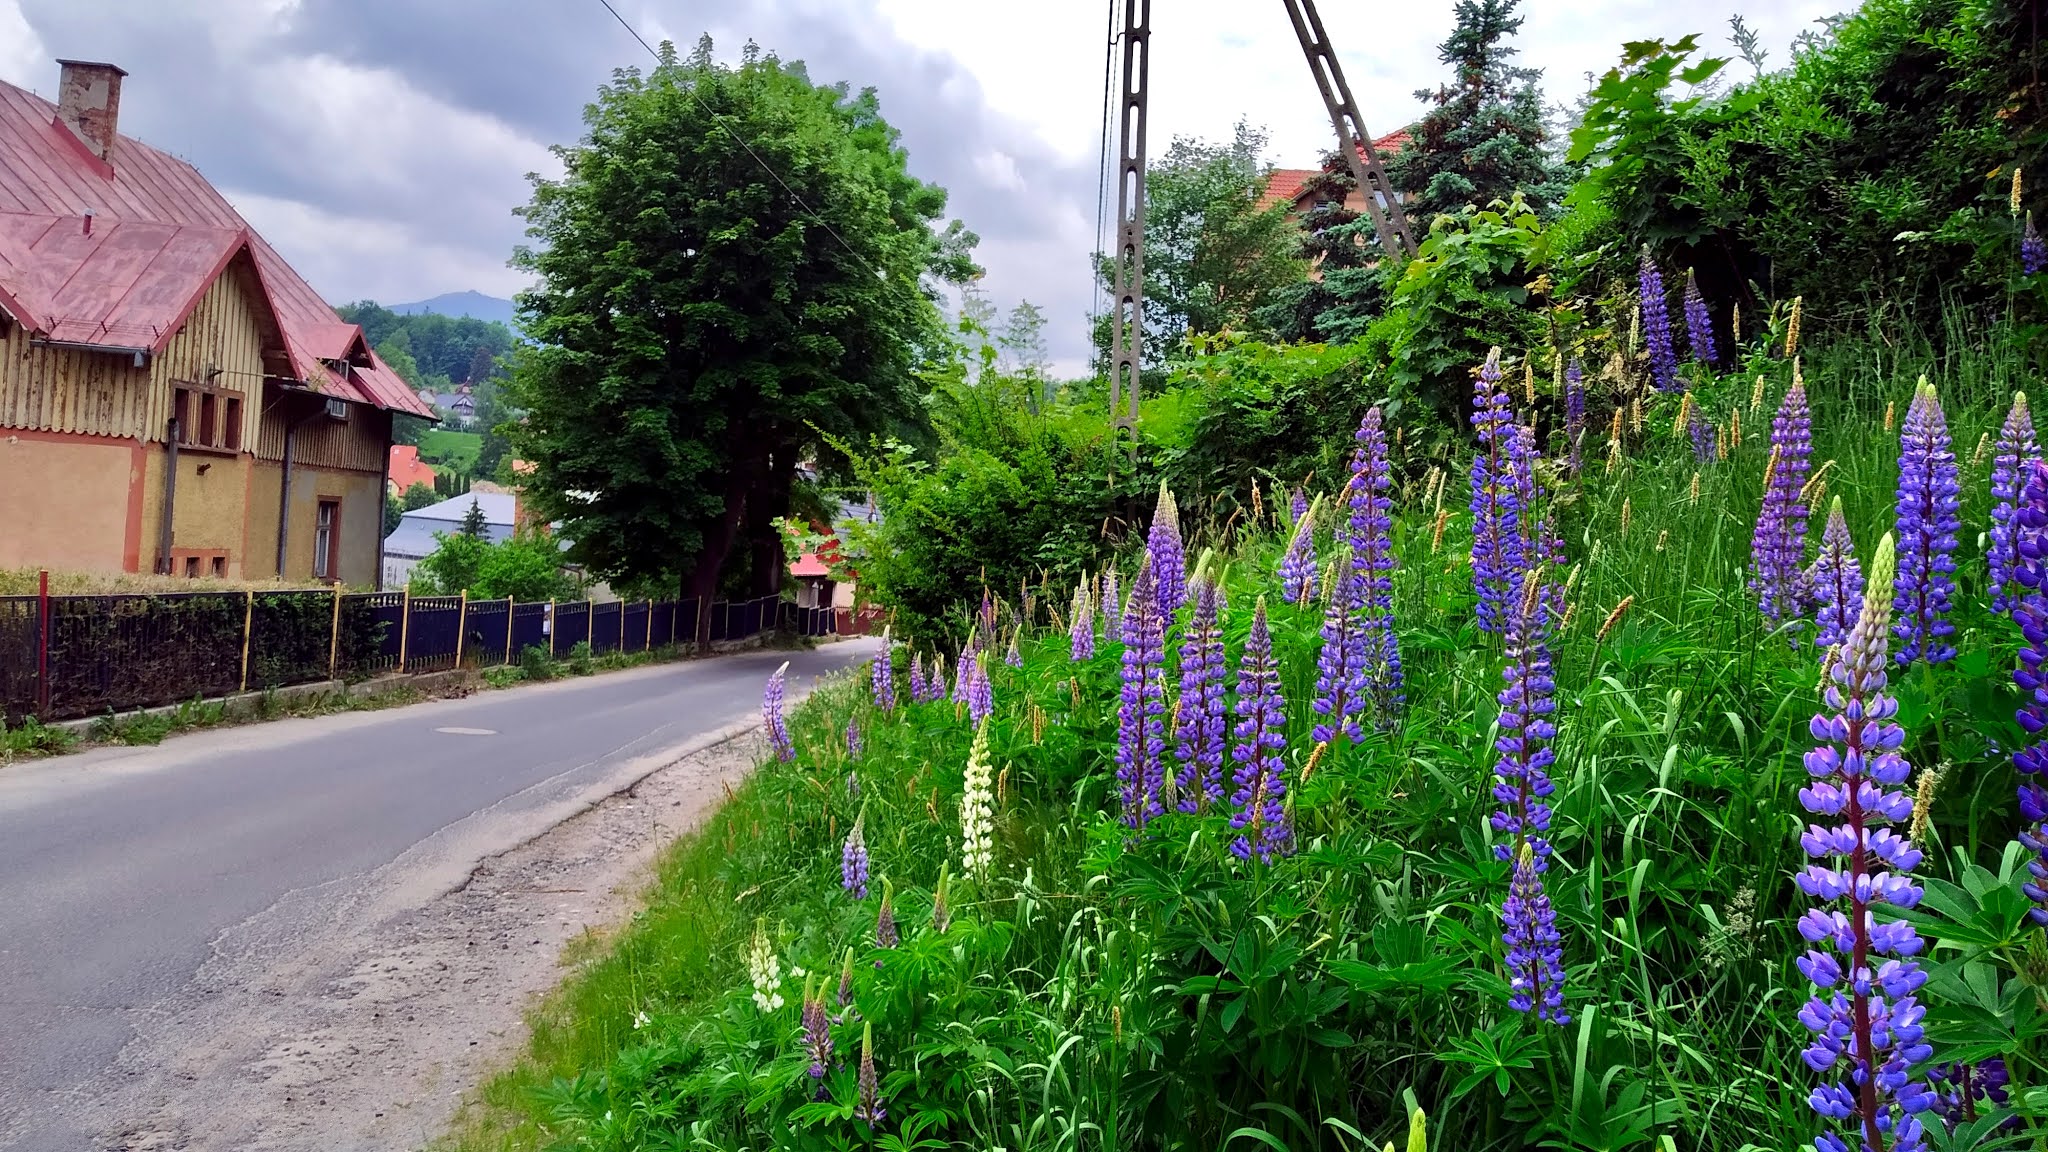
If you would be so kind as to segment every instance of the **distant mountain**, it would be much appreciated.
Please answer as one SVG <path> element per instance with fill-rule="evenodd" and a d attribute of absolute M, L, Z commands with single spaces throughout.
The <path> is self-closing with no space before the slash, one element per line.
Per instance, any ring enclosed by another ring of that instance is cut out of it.
<path fill-rule="evenodd" d="M 389 305 L 390 311 L 403 315 L 432 313 L 455 317 L 466 317 L 512 325 L 514 321 L 514 304 L 510 300 L 489 296 L 473 290 L 443 294 L 423 301 Z"/>

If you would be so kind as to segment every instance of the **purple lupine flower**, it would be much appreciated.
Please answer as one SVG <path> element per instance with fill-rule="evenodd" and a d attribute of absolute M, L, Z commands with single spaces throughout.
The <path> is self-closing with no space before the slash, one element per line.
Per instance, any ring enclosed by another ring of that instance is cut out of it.
<path fill-rule="evenodd" d="M 1843 1122 L 1843 1132 L 1823 1132 L 1815 1146 L 1834 1152 L 1884 1146 L 1887 1132 L 1895 1149 L 1923 1149 L 1920 1114 L 1935 1102 L 1930 1090 L 1909 1077 L 1931 1054 L 1914 994 L 1927 978 L 1913 958 L 1923 944 L 1908 920 L 1877 921 L 1873 906 L 1914 907 L 1923 892 L 1908 876 L 1923 854 L 1891 827 L 1911 820 L 1914 797 L 1900 789 L 1911 769 L 1898 751 L 1906 734 L 1893 720 L 1898 703 L 1886 693 L 1887 631 L 1892 602 L 1883 594 L 1895 575 L 1894 542 L 1887 534 L 1876 548 L 1862 612 L 1828 671 L 1823 710 L 1809 724 L 1818 746 L 1804 756 L 1810 784 L 1799 793 L 1802 806 L 1817 817 L 1842 821 L 1833 827 L 1811 824 L 1799 841 L 1812 862 L 1794 877 L 1799 889 L 1822 905 L 1804 912 L 1796 926 L 1811 947 L 1796 963 L 1817 989 L 1797 1015 L 1813 1036 L 1801 1057 L 1812 1070 L 1825 1074 L 1847 1059 L 1847 1076 L 1815 1087 L 1808 1104 L 1826 1120 Z"/>
<path fill-rule="evenodd" d="M 1093 600 L 1088 594 L 1087 581 L 1085 577 L 1077 590 L 1073 605 L 1073 619 L 1070 629 L 1070 658 L 1076 662 L 1091 660 L 1095 654 L 1096 640 L 1093 616 L 1094 608 Z"/>
<path fill-rule="evenodd" d="M 1772 453 L 1761 508 L 1753 531 L 1750 588 L 1757 595 L 1764 620 L 1773 628 L 1801 614 L 1799 585 L 1807 532 L 1808 507 L 1800 496 L 1810 473 L 1811 443 L 1811 417 L 1804 385 L 1795 379 L 1774 416 L 1771 432 Z M 1839 627 L 1844 636 L 1854 621 L 1853 612 Z"/>
<path fill-rule="evenodd" d="M 984 586 L 983 594 L 976 620 L 977 628 L 974 646 L 984 650 L 994 642 L 997 610 L 990 590 Z"/>
<path fill-rule="evenodd" d="M 978 729 L 993 711 L 992 685 L 987 668 L 989 657 L 986 651 L 976 651 L 971 659 L 962 659 L 962 674 L 966 679 L 965 701 L 971 725 Z"/>
<path fill-rule="evenodd" d="M 1021 653 L 1020 643 L 1021 639 L 1021 628 L 1013 632 L 1010 643 L 1004 657 L 1005 665 L 1013 669 L 1021 669 L 1024 663 Z"/>
<path fill-rule="evenodd" d="M 1201 575 L 1195 584 L 1193 613 L 1180 650 L 1180 698 L 1176 715 L 1175 750 L 1180 769 L 1176 776 L 1177 805 L 1181 812 L 1198 813 L 1223 799 L 1222 768 L 1225 746 L 1225 651 L 1219 620 L 1222 593 L 1213 580 Z"/>
<path fill-rule="evenodd" d="M 1683 306 L 1690 349 L 1693 357 L 1706 366 L 1713 367 L 1719 362 L 1712 330 L 1711 314 L 1698 287 L 1694 270 L 1688 270 L 1683 297 Z"/>
<path fill-rule="evenodd" d="M 1500 387 L 1499 348 L 1492 349 L 1475 382 L 1475 408 L 1471 421 L 1478 433 L 1479 445 L 1470 476 L 1471 508 L 1474 518 L 1474 538 L 1471 555 L 1478 625 L 1484 633 L 1502 633 L 1527 562 L 1520 528 L 1524 509 L 1519 505 L 1514 472 L 1521 446 L 1506 394 Z"/>
<path fill-rule="evenodd" d="M 1105 569 L 1102 577 L 1101 600 L 1101 611 L 1106 636 L 1120 636 L 1122 619 L 1122 602 L 1119 591 L 1117 572 L 1113 566 Z"/>
<path fill-rule="evenodd" d="M 1669 392 L 1676 388 L 1677 361 L 1663 277 L 1646 246 L 1643 250 L 1639 267 L 1639 295 L 1643 329 L 1648 350 L 1653 383 L 1659 391 Z"/>
<path fill-rule="evenodd" d="M 943 653 L 934 652 L 927 678 L 927 701 L 934 703 L 945 701 L 947 693 L 947 683 L 945 671 L 945 659 Z"/>
<path fill-rule="evenodd" d="M 866 900 L 869 875 L 869 854 L 865 845 L 862 827 L 865 815 L 858 817 L 844 842 L 842 852 L 842 888 L 853 895 L 856 900 Z"/>
<path fill-rule="evenodd" d="M 1164 813 L 1160 798 L 1164 767 L 1165 659 L 1163 630 L 1149 558 L 1141 565 L 1123 621 L 1122 685 L 1116 758 L 1123 821 L 1127 826 L 1142 829 L 1151 819 Z"/>
<path fill-rule="evenodd" d="M 925 672 L 921 655 L 914 652 L 911 660 L 909 686 L 909 698 L 912 703 L 923 703 L 927 693 Z"/>
<path fill-rule="evenodd" d="M 1960 478 L 1945 420 L 1934 386 L 1922 379 L 1903 425 L 1897 496 L 1898 565 L 1893 609 L 1899 615 L 1892 632 L 1903 641 L 1895 659 L 1902 667 L 1920 658 L 1933 665 L 1953 659 L 1956 649 L 1945 641 L 1955 628 L 1947 618 L 1954 589 L 1954 552 L 1960 527 L 1959 506 Z"/>
<path fill-rule="evenodd" d="M 1987 554 L 1993 610 L 2002 613 L 2009 611 L 2013 604 L 2006 593 L 2015 560 L 2014 541 L 2014 521 L 2025 465 L 2039 456 L 2033 419 L 2023 392 L 2017 391 L 1998 438 L 1990 482 L 1994 503 L 1991 513 L 1990 545 Z"/>
<path fill-rule="evenodd" d="M 1934 1093 L 1935 1101 L 1931 1109 L 1950 1129 L 1978 1118 L 1977 1106 L 1980 1101 L 1993 1107 L 2004 1108 L 2010 1104 L 2008 1067 L 2002 1057 L 1993 1056 L 1974 1064 L 1958 1062 L 1936 1066 L 1927 1071 L 1928 1088 Z M 2002 1130 L 2016 1130 L 2020 1123 L 2017 1116 L 2011 1116 L 1997 1126 Z"/>
<path fill-rule="evenodd" d="M 1547 769 L 1555 762 L 1554 741 L 1555 681 L 1546 638 L 1555 597 L 1545 594 L 1537 570 L 1526 575 L 1522 593 L 1509 618 L 1505 640 L 1504 689 L 1498 694 L 1499 716 L 1493 796 L 1502 806 L 1491 816 L 1492 827 L 1508 839 L 1494 846 L 1495 857 L 1515 865 L 1510 893 L 1503 906 L 1504 942 L 1507 946 L 1512 1008 L 1560 1025 L 1570 1020 L 1564 1009 L 1561 940 L 1541 879 L 1553 850 L 1548 839 L 1552 813 L 1549 798 L 1555 790 Z"/>
<path fill-rule="evenodd" d="M 1310 502 L 1303 488 L 1298 486 L 1293 490 L 1290 500 L 1290 518 L 1292 522 L 1298 523 L 1309 508 Z"/>
<path fill-rule="evenodd" d="M 1836 495 L 1832 502 L 1817 557 L 1805 574 L 1805 582 L 1816 606 L 1816 645 L 1825 650 L 1845 642 L 1862 610 L 1863 575 L 1853 545 L 1840 497 Z"/>
<path fill-rule="evenodd" d="M 849 757 L 856 759 L 860 757 L 863 751 L 863 742 L 857 717 L 850 717 L 846 729 L 846 746 Z"/>
<path fill-rule="evenodd" d="M 1574 356 L 1565 369 L 1565 433 L 1567 445 L 1567 462 L 1570 473 L 1576 477 L 1583 468 L 1583 447 L 1586 431 L 1586 395 L 1583 370 L 1579 358 Z"/>
<path fill-rule="evenodd" d="M 951 699 L 952 704 L 961 705 L 968 703 L 971 696 L 979 657 L 978 633 L 970 635 L 969 641 L 956 660 Z"/>
<path fill-rule="evenodd" d="M 804 1051 L 812 1060 L 806 1072 L 814 1080 L 822 1080 L 827 1073 L 833 1050 L 830 1022 L 822 991 L 816 988 L 814 980 L 807 978 L 801 1012 Z"/>
<path fill-rule="evenodd" d="M 892 712 L 896 705 L 896 696 L 894 683 L 893 650 L 890 639 L 890 630 L 885 628 L 883 638 L 883 651 L 876 658 L 873 664 L 871 683 L 873 701 L 876 708 L 883 712 Z"/>
<path fill-rule="evenodd" d="M 1231 827 L 1239 832 L 1228 849 L 1241 860 L 1249 860 L 1255 853 L 1262 863 L 1293 852 L 1293 834 L 1286 807 L 1286 785 L 1282 755 L 1286 746 L 1286 708 L 1263 599 L 1259 600 L 1239 666 L 1236 687 L 1234 742 L 1230 756 L 1237 763 Z"/>
<path fill-rule="evenodd" d="M 1318 743 L 1332 742 L 1341 734 L 1356 743 L 1363 740 L 1363 732 L 1357 718 L 1363 707 L 1365 647 L 1362 580 L 1349 567 L 1338 580 L 1326 607 L 1320 633 L 1322 644 L 1318 653 L 1315 693 L 1311 706 L 1317 717 L 1311 736 Z"/>
<path fill-rule="evenodd" d="M 789 664 L 786 660 L 769 679 L 764 689 L 763 702 L 763 717 L 772 748 L 777 758 L 785 763 L 795 760 L 795 750 L 783 714 L 785 695 L 785 676 Z"/>
<path fill-rule="evenodd" d="M 2048 241 L 2044 241 L 2034 224 L 2031 211 L 2026 214 L 2020 249 L 2023 274 L 2030 276 L 2038 274 L 2048 267 Z"/>
<path fill-rule="evenodd" d="M 1278 576 L 1284 598 L 1289 602 L 1305 608 L 1315 595 L 1318 573 L 1314 541 L 1313 523 L 1305 508 L 1295 517 L 1293 534 L 1278 570 Z"/>
<path fill-rule="evenodd" d="M 1175 614 L 1187 598 L 1186 557 L 1178 520 L 1177 505 L 1171 492 L 1162 481 L 1148 537 L 1147 549 L 1155 586 L 1155 598 L 1162 627 L 1171 627 Z"/>
<path fill-rule="evenodd" d="M 872 1021 L 864 1021 L 860 1060 L 857 1074 L 858 1098 L 854 1112 L 855 1118 L 872 1127 L 879 1125 L 886 1117 L 886 1112 L 880 1101 L 878 1077 L 872 1050 Z"/>
<path fill-rule="evenodd" d="M 1360 707 L 1369 704 L 1377 725 L 1383 730 L 1390 728 L 1405 698 L 1405 683 L 1392 607 L 1393 574 L 1398 566 L 1391 543 L 1392 478 L 1381 409 L 1376 405 L 1367 412 L 1355 437 L 1349 528 L 1352 575 L 1358 585 L 1361 618 Z"/>
<path fill-rule="evenodd" d="M 2048 659 L 2048 589 L 2043 577 L 2048 574 L 2048 464 L 2036 459 L 2025 464 L 2025 481 L 2014 520 L 2015 561 L 2012 573 L 2011 613 L 2024 638 L 2013 679 L 2025 695 L 2024 705 L 2016 711 L 2016 720 L 2029 737 L 2039 737 L 2048 727 L 2048 673 L 2042 666 Z M 2044 785 L 2044 769 L 2048 769 L 2048 739 L 2041 739 L 2012 753 L 2014 766 L 2023 775 L 2017 794 L 2024 825 L 2019 838 L 2032 855 L 2028 867 L 2032 877 L 2023 884 L 2023 891 L 2036 906 L 2029 911 L 2036 923 L 2048 926 L 2048 785 Z"/>
<path fill-rule="evenodd" d="M 1688 406 L 1688 430 L 1697 463 L 1706 464 L 1713 462 L 1717 454 L 1718 429 L 1706 419 L 1696 403 Z"/>

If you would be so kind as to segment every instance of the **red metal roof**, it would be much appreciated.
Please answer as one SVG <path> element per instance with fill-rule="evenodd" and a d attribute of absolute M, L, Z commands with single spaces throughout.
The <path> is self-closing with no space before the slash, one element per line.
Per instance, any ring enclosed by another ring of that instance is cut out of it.
<path fill-rule="evenodd" d="M 309 386 L 332 396 L 432 419 L 434 413 L 399 376 L 370 351 L 364 364 L 335 369 L 321 353 L 334 346 L 336 329 L 347 326 L 313 288 L 286 263 L 193 166 L 124 135 L 117 137 L 106 164 L 99 162 L 56 118 L 55 105 L 25 90 L 0 81 L 0 214 L 66 218 L 83 238 L 82 217 L 94 213 L 94 233 L 115 246 L 80 257 L 65 282 L 78 281 L 61 306 L 86 328 L 111 323 L 149 327 L 169 311 L 164 299 L 189 295 L 194 302 L 235 253 L 214 248 L 221 233 L 244 237 L 281 326 L 295 370 Z M 36 312 L 38 306 L 18 291 L 28 278 L 18 261 L 43 258 L 31 245 L 4 258 L 8 268 L 0 270 L 0 305 L 27 323 L 20 311 Z M 219 255 L 211 274 L 194 286 L 186 282 L 204 270 L 207 252 Z M 167 236 L 140 230 L 116 242 L 127 227 L 168 226 Z M 38 283 L 63 273 L 61 260 L 53 274 L 36 263 Z M 143 259 L 151 239 L 160 239 L 155 258 Z"/>
<path fill-rule="evenodd" d="M 85 219 L 0 211 L 0 286 L 19 308 L 18 321 L 47 339 L 114 348 L 138 348 L 160 353 L 204 293 L 237 254 L 249 249 L 244 232 L 193 226 L 114 221 L 87 229 Z"/>

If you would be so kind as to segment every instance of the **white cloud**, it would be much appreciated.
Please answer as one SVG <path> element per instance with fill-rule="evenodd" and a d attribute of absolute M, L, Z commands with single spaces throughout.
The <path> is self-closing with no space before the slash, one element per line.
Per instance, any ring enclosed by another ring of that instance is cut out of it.
<path fill-rule="evenodd" d="M 55 78 L 55 66 L 48 58 L 41 41 L 23 13 L 17 0 L 0 0 L 0 80 L 35 90 L 52 86 Z"/>
<path fill-rule="evenodd" d="M 377 217 L 341 215 L 299 200 L 283 199 L 231 187 L 221 189 L 248 222 L 333 303 L 366 298 L 391 303 L 404 302 L 468 287 L 505 298 L 528 285 L 525 275 L 506 266 L 506 254 L 477 246 L 438 243 L 405 221 Z"/>

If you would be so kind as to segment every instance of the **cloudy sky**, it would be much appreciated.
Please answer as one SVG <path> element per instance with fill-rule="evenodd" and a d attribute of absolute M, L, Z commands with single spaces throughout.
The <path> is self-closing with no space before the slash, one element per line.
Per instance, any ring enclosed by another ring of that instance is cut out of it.
<path fill-rule="evenodd" d="M 556 168 L 547 147 L 577 138 L 582 107 L 614 67 L 647 65 L 645 53 L 595 0 L 0 0 L 0 79 L 52 94 L 58 56 L 112 61 L 127 69 L 121 129 L 195 162 L 329 299 L 403 301 L 469 288 L 507 296 L 523 283 L 505 262 L 521 231 L 510 210 L 527 199 L 526 173 Z M 885 115 L 902 130 L 914 173 L 951 190 L 951 211 L 981 235 L 986 291 L 1000 308 L 1026 298 L 1047 309 L 1055 359 L 1070 369 L 1084 361 L 1094 245 L 1106 3 L 1098 0 L 614 0 L 622 15 L 648 36 L 690 44 L 707 31 L 729 58 L 748 40 L 807 64 L 815 79 L 878 87 Z M 1272 162 L 1308 167 L 1329 144 L 1330 129 L 1281 5 L 1260 0 L 1159 0 L 1155 5 L 1150 129 L 1156 154 L 1174 134 L 1224 138 L 1240 115 L 1270 130 Z M 1728 15 L 1741 10 L 1780 63 L 1793 35 L 1847 0 L 1694 0 L 1524 0 L 1523 62 L 1545 68 L 1550 99 L 1567 103 L 1585 87 L 1584 74 L 1612 66 L 1624 40 L 1698 33 L 1724 55 Z M 1387 4 L 1326 0 L 1319 5 L 1370 128 L 1384 134 L 1421 113 L 1413 92 L 1442 78 L 1434 47 L 1451 26 L 1451 0 Z"/>

